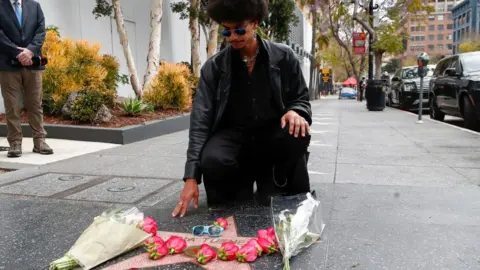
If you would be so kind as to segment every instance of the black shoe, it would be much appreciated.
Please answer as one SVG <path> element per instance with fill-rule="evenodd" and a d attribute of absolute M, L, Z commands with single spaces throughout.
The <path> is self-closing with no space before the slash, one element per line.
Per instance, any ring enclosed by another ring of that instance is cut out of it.
<path fill-rule="evenodd" d="M 46 142 L 42 141 L 39 142 L 34 144 L 33 152 L 36 153 L 38 153 L 44 155 L 49 155 L 53 154 L 53 150 Z"/>
<path fill-rule="evenodd" d="M 9 149 L 7 153 L 7 157 L 12 158 L 21 157 L 22 153 L 22 148 L 21 144 L 17 143 L 14 143 Z"/>

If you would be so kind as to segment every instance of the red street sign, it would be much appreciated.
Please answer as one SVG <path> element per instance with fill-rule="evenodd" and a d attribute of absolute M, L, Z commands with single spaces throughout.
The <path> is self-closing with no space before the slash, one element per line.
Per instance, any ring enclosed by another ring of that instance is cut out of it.
<path fill-rule="evenodd" d="M 355 32 L 351 34 L 353 35 L 352 36 L 353 50 L 355 54 L 364 54 L 366 51 L 366 34 L 361 32 Z"/>

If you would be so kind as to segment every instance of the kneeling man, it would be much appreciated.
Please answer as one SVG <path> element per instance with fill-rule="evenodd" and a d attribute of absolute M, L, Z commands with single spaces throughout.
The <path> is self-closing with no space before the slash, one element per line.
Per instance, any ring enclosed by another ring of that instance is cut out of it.
<path fill-rule="evenodd" d="M 244 0 L 210 0 L 207 9 L 209 16 L 223 27 L 222 35 L 228 39 L 229 45 L 207 61 L 202 68 L 198 87 L 192 108 L 187 157 L 184 179 L 185 183 L 179 202 L 173 212 L 173 216 L 184 216 L 191 200 L 198 206 L 199 191 L 198 186 L 203 180 L 209 205 L 254 199 L 253 188 L 255 181 L 257 188 L 257 198 L 264 203 L 268 203 L 270 197 L 278 193 L 292 195 L 310 191 L 310 187 L 307 166 L 307 150 L 310 140 L 311 109 L 308 92 L 299 61 L 293 51 L 288 46 L 261 39 L 256 33 L 256 28 L 268 13 L 268 4 L 266 0 L 249 0 L 247 5 Z"/>

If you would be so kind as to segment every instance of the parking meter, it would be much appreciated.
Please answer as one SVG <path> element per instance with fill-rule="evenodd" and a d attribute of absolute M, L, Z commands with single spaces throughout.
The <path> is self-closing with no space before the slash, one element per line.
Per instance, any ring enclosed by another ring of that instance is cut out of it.
<path fill-rule="evenodd" d="M 428 71 L 428 67 L 427 66 L 429 61 L 429 57 L 427 53 L 423 52 L 419 54 L 418 53 L 417 62 L 418 66 L 418 70 L 417 73 L 420 78 L 420 84 L 419 99 L 418 97 L 419 102 L 418 119 L 417 123 L 424 123 L 422 122 L 423 102 L 423 78 L 427 75 Z"/>
<path fill-rule="evenodd" d="M 429 57 L 427 53 L 423 52 L 419 54 L 417 58 L 418 68 L 418 76 L 421 78 L 425 77 L 428 71 L 427 64 L 428 66 L 429 61 Z"/>

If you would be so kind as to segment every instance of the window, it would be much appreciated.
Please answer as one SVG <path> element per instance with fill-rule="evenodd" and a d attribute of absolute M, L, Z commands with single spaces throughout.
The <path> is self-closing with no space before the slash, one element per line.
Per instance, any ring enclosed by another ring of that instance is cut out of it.
<path fill-rule="evenodd" d="M 451 30 L 452 28 L 453 30 L 453 24 L 447 24 L 447 29 Z"/>
<path fill-rule="evenodd" d="M 447 35 L 447 39 L 446 37 L 447 40 L 452 40 L 453 39 L 453 35 L 451 34 Z"/>
<path fill-rule="evenodd" d="M 452 20 L 453 17 L 451 13 L 449 13 L 448 16 L 448 20 Z"/>
<path fill-rule="evenodd" d="M 434 50 L 435 48 L 435 46 L 433 45 L 428 45 L 428 49 L 430 50 Z"/>
<path fill-rule="evenodd" d="M 415 41 L 415 37 L 413 36 L 411 36 L 410 39 L 410 41 Z"/>
<path fill-rule="evenodd" d="M 444 49 L 444 48 L 443 44 L 437 44 L 437 49 L 441 51 Z"/>
<path fill-rule="evenodd" d="M 435 26 L 433 25 L 429 25 L 429 31 L 434 31 L 435 30 Z M 413 30 L 412 29 L 412 31 L 413 31 Z"/>
<path fill-rule="evenodd" d="M 469 23 L 470 19 L 470 13 L 467 13 L 466 16 L 466 23 Z"/>
<path fill-rule="evenodd" d="M 443 21 L 444 19 L 444 15 L 438 15 L 437 19 L 440 21 Z"/>
<path fill-rule="evenodd" d="M 429 35 L 429 40 L 431 41 L 435 40 L 435 36 L 433 35 Z"/>
<path fill-rule="evenodd" d="M 437 12 L 444 12 L 445 10 L 446 9 L 442 6 L 443 7 L 437 6 L 436 11 Z"/>
<path fill-rule="evenodd" d="M 411 32 L 414 32 L 415 31 L 415 27 L 413 26 L 411 27 L 410 28 Z"/>
<path fill-rule="evenodd" d="M 428 19 L 430 21 L 434 21 L 435 20 L 435 16 L 429 16 Z"/>
<path fill-rule="evenodd" d="M 444 35 L 442 34 L 440 34 L 437 36 L 437 40 L 443 40 L 444 39 Z"/>
<path fill-rule="evenodd" d="M 452 10 L 453 6 L 453 4 L 450 4 L 447 6 L 447 10 L 450 11 Z"/>
<path fill-rule="evenodd" d="M 437 30 L 444 30 L 444 25 L 437 25 Z"/>
<path fill-rule="evenodd" d="M 447 48 L 450 50 L 454 49 L 453 48 L 453 45 L 451 44 L 447 44 Z"/>
<path fill-rule="evenodd" d="M 425 31 L 426 27 L 425 29 L 425 26 L 421 26 L 420 29 L 420 31 Z"/>

